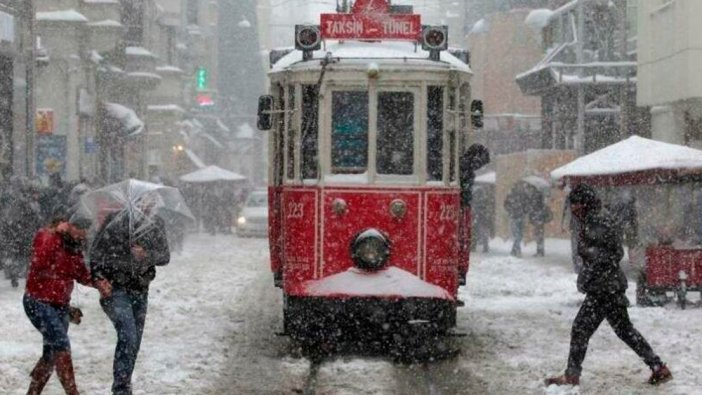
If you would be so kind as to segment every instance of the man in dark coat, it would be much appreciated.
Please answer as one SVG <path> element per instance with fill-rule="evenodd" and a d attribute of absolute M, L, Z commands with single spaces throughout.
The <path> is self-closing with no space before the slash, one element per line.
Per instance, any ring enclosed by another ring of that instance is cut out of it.
<path fill-rule="evenodd" d="M 573 323 L 571 337 L 568 365 L 564 375 L 545 379 L 546 385 L 578 385 L 581 372 L 589 340 L 604 319 L 608 321 L 618 337 L 637 353 L 652 370 L 652 374 L 649 379 L 650 384 L 658 384 L 671 380 L 673 375 L 638 331 L 633 326 L 627 313 L 628 301 L 625 295 L 627 280 L 619 264 L 624 254 L 620 235 L 612 219 L 601 210 L 601 203 L 594 190 L 588 184 L 577 184 L 568 196 L 572 214 L 580 220 L 581 230 L 578 239 L 578 254 L 583 258 L 583 267 L 577 279 L 578 290 L 586 295 L 585 299 Z"/>
<path fill-rule="evenodd" d="M 118 339 L 114 356 L 112 393 L 117 394 L 131 394 L 131 379 L 142 337 L 147 309 L 149 285 L 155 277 L 156 271 L 155 266 L 162 266 L 169 263 L 170 255 L 164 222 L 161 218 L 155 215 L 155 201 L 148 195 L 135 204 L 130 213 L 127 209 L 108 215 L 99 231 L 90 254 L 91 273 L 96 280 L 105 279 L 109 281 L 112 287 L 111 295 L 100 299 L 101 306 L 115 327 Z"/>
<path fill-rule="evenodd" d="M 531 195 L 531 204 L 528 215 L 529 221 L 534 230 L 534 236 L 536 243 L 536 252 L 535 256 L 543 257 L 545 254 L 545 224 L 551 221 L 553 217 L 550 207 L 546 204 L 544 194 L 539 191 L 534 191 Z"/>
<path fill-rule="evenodd" d="M 524 229 L 524 222 L 529 209 L 529 196 L 526 190 L 526 184 L 523 182 L 518 182 L 512 186 L 506 198 L 503 205 L 509 217 L 510 223 L 510 229 L 513 240 L 513 245 L 511 251 L 511 255 L 517 257 L 521 257 L 521 245 Z"/>

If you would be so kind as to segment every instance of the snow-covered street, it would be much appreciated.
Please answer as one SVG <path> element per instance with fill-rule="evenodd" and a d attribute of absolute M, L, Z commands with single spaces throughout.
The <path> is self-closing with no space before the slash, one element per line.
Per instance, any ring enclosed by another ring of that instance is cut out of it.
<path fill-rule="evenodd" d="M 458 331 L 467 334 L 458 340 L 462 350 L 459 358 L 422 366 L 397 365 L 390 358 L 341 355 L 316 367 L 315 394 L 537 394 L 552 393 L 611 394 L 695 394 L 702 388 L 702 343 L 702 317 L 699 306 L 682 311 L 672 304 L 662 308 L 629 308 L 633 323 L 672 369 L 675 380 L 656 388 L 645 384 L 649 371 L 605 323 L 592 339 L 579 389 L 543 388 L 543 377 L 563 372 L 567 358 L 570 326 L 582 297 L 575 289 L 575 276 L 570 268 L 568 241 L 547 240 L 545 258 L 532 258 L 533 245 L 526 246 L 524 259 L 508 257 L 508 243 L 493 239 L 491 254 L 474 254 L 467 287 L 460 293 L 467 306 L 459 310 Z M 199 235 L 190 235 L 182 255 L 174 257 L 169 265 L 160 269 L 152 286 L 144 338 L 134 377 L 135 394 L 303 394 L 310 374 L 310 361 L 292 352 L 288 340 L 275 335 L 281 328 L 281 299 L 268 271 L 266 239 L 241 239 L 234 236 Z M 115 333 L 97 302 L 97 291 L 77 285 L 72 301 L 84 311 L 83 324 L 70 329 L 78 387 L 86 394 L 109 394 Z M 0 305 L 4 318 L 0 323 L 0 394 L 25 394 L 29 372 L 41 351 L 41 338 L 26 318 L 21 305 L 21 288 L 13 290 L 4 278 L 0 283 Z M 63 394 L 56 378 L 52 378 L 45 394 Z M 634 285 L 630 284 L 628 295 L 634 301 Z"/>

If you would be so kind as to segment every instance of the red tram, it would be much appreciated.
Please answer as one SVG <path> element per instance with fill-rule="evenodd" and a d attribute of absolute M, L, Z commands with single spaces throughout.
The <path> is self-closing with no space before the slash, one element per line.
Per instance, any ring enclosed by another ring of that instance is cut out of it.
<path fill-rule="evenodd" d="M 396 324 L 424 323 L 443 333 L 455 325 L 458 289 L 468 269 L 470 227 L 469 190 L 475 170 L 490 161 L 486 150 L 477 144 L 468 149 L 472 127 L 481 121 L 482 103 L 470 100 L 470 72 L 465 51 L 448 50 L 446 26 L 421 26 L 420 15 L 395 13 L 385 0 L 356 0 L 351 13 L 321 14 L 321 26 L 296 26 L 296 49 L 271 52 L 270 94 L 260 97 L 258 129 L 269 130 L 269 230 L 271 265 L 276 285 L 284 290 L 284 331 L 294 336 L 344 331 L 364 331 L 374 326 L 386 331 Z"/>

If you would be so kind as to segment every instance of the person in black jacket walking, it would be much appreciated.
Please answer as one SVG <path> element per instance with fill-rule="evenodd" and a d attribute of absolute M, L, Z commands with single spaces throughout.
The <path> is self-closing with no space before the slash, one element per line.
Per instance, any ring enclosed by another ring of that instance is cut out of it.
<path fill-rule="evenodd" d="M 589 340 L 604 319 L 608 321 L 618 337 L 636 352 L 653 371 L 649 379 L 650 384 L 659 384 L 672 379 L 672 374 L 643 337 L 633 326 L 627 313 L 628 301 L 625 295 L 627 280 L 619 264 L 624 254 L 620 235 L 612 219 L 602 209 L 602 205 L 593 188 L 586 184 L 577 184 L 568 196 L 572 214 L 579 219 L 581 224 L 577 250 L 583 261 L 583 267 L 577 278 L 578 290 L 586 295 L 585 299 L 573 323 L 571 335 L 570 350 L 567 368 L 564 375 L 545 379 L 545 385 L 579 385 L 579 379 Z"/>
<path fill-rule="evenodd" d="M 135 203 L 134 207 L 108 215 L 97 235 L 90 254 L 91 273 L 96 280 L 107 279 L 112 287 L 111 295 L 101 298 L 100 303 L 104 311 L 115 327 L 118 337 L 113 364 L 113 394 L 132 394 L 131 378 L 140 346 L 146 317 L 149 285 L 155 277 L 156 271 L 155 267 L 169 264 L 170 256 L 164 221 L 155 214 L 155 197 L 147 194 Z"/>

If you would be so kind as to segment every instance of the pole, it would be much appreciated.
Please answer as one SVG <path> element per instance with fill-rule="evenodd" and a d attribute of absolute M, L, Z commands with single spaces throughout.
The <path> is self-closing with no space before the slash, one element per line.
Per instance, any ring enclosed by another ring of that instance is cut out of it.
<path fill-rule="evenodd" d="M 627 26 L 627 1 L 618 0 L 618 22 L 620 33 L 620 58 L 623 62 L 627 60 L 628 45 L 627 41 L 628 37 Z M 620 139 L 624 139 L 628 137 L 629 133 L 628 127 L 629 119 L 629 84 L 622 84 L 620 90 Z"/>
<path fill-rule="evenodd" d="M 585 151 L 584 147 L 585 135 L 585 93 L 583 84 L 578 84 L 577 101 L 577 124 L 576 133 L 573 140 L 573 147 L 576 151 L 578 156 L 584 155 Z M 576 61 L 578 64 L 582 64 L 584 59 L 584 53 L 583 49 L 585 39 L 584 34 L 585 31 L 584 26 L 585 21 L 584 14 L 584 8 L 583 1 L 579 1 L 577 5 L 577 36 L 578 34 L 576 45 Z M 581 78 L 583 75 L 583 69 L 579 68 L 577 72 Z"/>
<path fill-rule="evenodd" d="M 34 124 L 35 110 L 34 85 L 35 57 L 36 38 L 35 31 L 35 13 L 34 0 L 27 0 L 25 3 L 25 16 L 27 23 L 29 37 L 28 40 L 28 48 L 25 48 L 25 66 L 26 78 L 25 123 L 26 132 L 25 141 L 25 167 L 24 171 L 26 176 L 32 178 L 35 174 L 34 160 L 35 152 L 35 131 Z"/>

